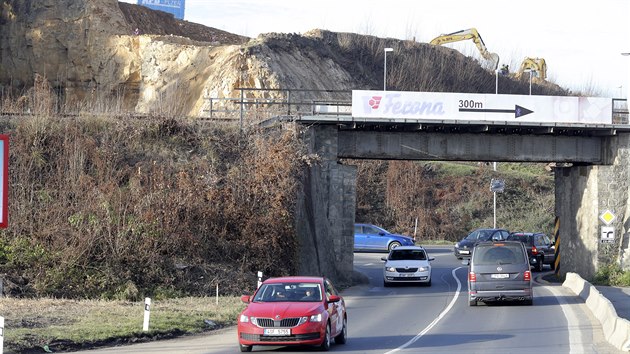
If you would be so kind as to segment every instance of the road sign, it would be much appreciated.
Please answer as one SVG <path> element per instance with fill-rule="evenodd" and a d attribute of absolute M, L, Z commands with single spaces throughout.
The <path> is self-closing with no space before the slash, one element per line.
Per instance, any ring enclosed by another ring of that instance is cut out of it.
<path fill-rule="evenodd" d="M 526 122 L 547 123 L 556 124 L 561 123 L 612 124 L 612 99 L 600 97 L 510 95 L 458 93 L 352 90 L 352 114 L 354 118 L 362 118 L 378 120 L 398 119 L 411 120 L 449 120 Z"/>
<path fill-rule="evenodd" d="M 606 225 L 610 225 L 616 218 L 616 217 L 610 210 L 606 210 L 601 214 L 600 215 L 600 220 L 602 220 Z"/>
<path fill-rule="evenodd" d="M 601 226 L 601 242 L 604 243 L 613 243 L 615 238 L 615 236 L 614 227 L 605 226 Z"/>
<path fill-rule="evenodd" d="M 505 183 L 504 180 L 500 179 L 492 179 L 491 182 L 490 190 L 493 192 L 503 192 L 505 187 Z"/>

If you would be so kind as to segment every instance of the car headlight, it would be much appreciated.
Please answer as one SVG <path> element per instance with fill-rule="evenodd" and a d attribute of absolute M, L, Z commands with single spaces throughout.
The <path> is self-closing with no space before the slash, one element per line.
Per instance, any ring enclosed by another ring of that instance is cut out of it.
<path fill-rule="evenodd" d="M 396 271 L 395 267 L 387 267 L 385 268 L 387 272 L 396 272 Z"/>
<path fill-rule="evenodd" d="M 424 267 L 419 267 L 418 271 L 423 272 L 428 271 L 430 268 L 427 266 L 422 266 Z"/>
<path fill-rule="evenodd" d="M 249 317 L 243 314 L 241 314 L 239 320 L 239 322 L 244 323 L 248 323 L 249 321 Z"/>
<path fill-rule="evenodd" d="M 309 321 L 312 322 L 322 322 L 322 315 L 320 312 L 319 314 L 313 315 L 311 315 Z"/>

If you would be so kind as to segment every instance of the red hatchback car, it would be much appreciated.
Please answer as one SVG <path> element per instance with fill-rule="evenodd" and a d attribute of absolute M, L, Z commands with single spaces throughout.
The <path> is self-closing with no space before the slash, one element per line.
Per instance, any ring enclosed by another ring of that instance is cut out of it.
<path fill-rule="evenodd" d="M 345 302 L 329 280 L 323 277 L 315 277 L 296 276 L 290 277 L 271 278 L 265 281 L 252 296 L 246 295 L 241 296 L 242 301 L 248 304 L 238 318 L 238 338 L 240 350 L 249 353 L 254 345 L 270 345 L 277 346 L 300 345 L 313 345 L 322 350 L 329 350 L 333 337 L 336 344 L 345 344 L 347 337 L 347 318 Z"/>

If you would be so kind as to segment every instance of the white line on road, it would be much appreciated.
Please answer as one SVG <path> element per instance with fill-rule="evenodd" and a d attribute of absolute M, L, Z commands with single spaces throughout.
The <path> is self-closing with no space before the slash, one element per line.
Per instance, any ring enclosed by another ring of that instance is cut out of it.
<path fill-rule="evenodd" d="M 404 344 L 399 347 L 395 349 L 385 353 L 386 354 L 394 353 L 399 351 L 409 346 L 414 343 L 423 336 L 431 329 L 451 310 L 455 303 L 458 298 L 461 288 L 461 283 L 454 273 L 463 267 L 459 267 L 452 270 L 452 274 L 458 285 L 455 294 L 453 298 L 447 307 L 442 311 L 438 317 L 437 317 L 425 328 L 413 338 Z"/>
<path fill-rule="evenodd" d="M 573 310 L 571 310 L 570 306 L 559 291 L 550 286 L 544 287 L 549 290 L 555 297 L 558 301 L 563 312 L 568 322 L 569 344 L 571 354 L 585 353 L 582 345 L 583 341 L 582 335 L 582 331 L 578 328 L 575 330 L 570 327 L 575 326 L 579 326 L 579 320 Z"/>

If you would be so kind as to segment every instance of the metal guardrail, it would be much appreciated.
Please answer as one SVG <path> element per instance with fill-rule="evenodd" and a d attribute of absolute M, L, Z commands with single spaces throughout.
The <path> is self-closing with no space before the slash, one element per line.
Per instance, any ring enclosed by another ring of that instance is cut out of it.
<path fill-rule="evenodd" d="M 351 107 L 352 103 L 351 98 L 352 91 L 343 90 L 275 89 L 239 88 L 240 98 L 208 98 L 208 107 L 201 112 L 206 113 L 201 118 L 216 119 L 227 119 L 234 120 L 238 117 L 242 125 L 244 118 L 258 118 L 254 121 L 267 119 L 277 116 L 300 116 L 304 115 L 315 116 L 319 115 L 336 116 L 346 118 L 352 115 Z M 612 98 L 612 110 L 613 124 L 630 124 L 628 104 L 628 99 Z"/>
<path fill-rule="evenodd" d="M 245 118 L 266 119 L 279 115 L 290 116 L 313 115 L 323 114 L 330 115 L 351 115 L 351 91 L 345 90 L 289 89 L 272 89 L 238 88 L 240 93 L 238 98 L 208 98 L 208 106 L 202 110 L 202 118 L 215 119 L 226 119 L 239 117 L 241 124 Z"/>

